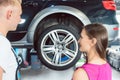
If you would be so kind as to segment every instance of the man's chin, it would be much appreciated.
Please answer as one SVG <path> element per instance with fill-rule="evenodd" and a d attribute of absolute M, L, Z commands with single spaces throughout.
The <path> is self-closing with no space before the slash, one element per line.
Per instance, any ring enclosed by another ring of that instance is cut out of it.
<path fill-rule="evenodd" d="M 17 28 L 13 28 L 15 29 L 9 30 L 12 31 L 16 31 Z"/>
<path fill-rule="evenodd" d="M 80 49 L 79 48 L 80 52 L 84 52 L 82 51 L 84 50 Z"/>
<path fill-rule="evenodd" d="M 80 52 L 84 53 L 85 51 L 80 49 Z"/>

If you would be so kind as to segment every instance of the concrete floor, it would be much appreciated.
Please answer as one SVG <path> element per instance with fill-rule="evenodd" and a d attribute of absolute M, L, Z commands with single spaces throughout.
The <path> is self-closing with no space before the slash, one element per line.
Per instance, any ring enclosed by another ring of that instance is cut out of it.
<path fill-rule="evenodd" d="M 21 80 L 71 80 L 73 72 L 73 68 L 71 68 L 67 70 L 61 71 L 57 71 L 49 69 L 45 67 L 44 67 L 41 69 L 34 70 L 30 68 L 28 69 L 26 69 L 21 71 L 21 78 L 22 76 Z M 116 70 L 112 68 L 112 80 L 120 80 L 120 71 L 116 71 Z"/>
<path fill-rule="evenodd" d="M 113 75 L 112 80 L 120 80 L 120 71 L 116 71 L 113 67 L 112 70 L 112 77 Z"/>
<path fill-rule="evenodd" d="M 73 68 L 67 69 L 69 70 L 60 71 L 52 70 L 47 68 L 43 68 L 41 69 L 35 70 L 31 69 L 23 70 L 21 72 L 22 75 L 20 76 L 22 77 L 21 80 L 71 80 L 73 72 Z"/>

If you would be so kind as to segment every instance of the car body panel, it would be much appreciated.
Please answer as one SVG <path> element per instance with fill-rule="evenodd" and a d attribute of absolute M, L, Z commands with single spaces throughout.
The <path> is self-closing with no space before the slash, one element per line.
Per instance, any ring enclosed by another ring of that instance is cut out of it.
<path fill-rule="evenodd" d="M 80 20 L 83 24 L 84 25 L 91 23 L 97 23 L 95 22 L 101 23 L 108 26 L 106 26 L 106 27 L 108 31 L 109 35 L 109 40 L 111 40 L 117 37 L 118 31 L 113 30 L 114 28 L 119 27 L 118 21 L 117 23 L 115 16 L 116 15 L 116 11 L 107 9 L 103 6 L 103 4 L 102 0 L 92 0 L 94 1 L 86 0 L 23 0 L 22 5 L 23 13 L 21 17 L 23 22 L 24 23 L 19 24 L 18 27 L 16 31 L 9 32 L 7 37 L 10 41 L 15 43 L 19 42 L 23 42 L 24 39 L 27 43 L 33 43 L 34 39 L 34 36 L 35 30 L 41 20 L 47 16 L 56 13 L 66 13 L 74 16 Z"/>
<path fill-rule="evenodd" d="M 86 25 L 91 23 L 86 15 L 82 12 L 74 8 L 66 6 L 53 6 L 55 7 L 50 7 L 45 9 L 41 11 L 36 15 L 32 21 L 28 30 L 29 34 L 28 32 L 29 36 L 28 34 L 28 40 L 33 40 L 29 42 L 33 42 L 34 33 L 37 26 L 40 21 L 47 16 L 55 13 L 64 13 L 72 15 L 76 17 L 81 21 L 82 21 L 83 24 Z"/>

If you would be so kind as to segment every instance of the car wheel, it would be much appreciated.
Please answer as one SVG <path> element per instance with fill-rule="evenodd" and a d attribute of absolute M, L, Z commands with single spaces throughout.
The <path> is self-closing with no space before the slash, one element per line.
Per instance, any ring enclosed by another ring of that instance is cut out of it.
<path fill-rule="evenodd" d="M 39 58 L 43 64 L 52 69 L 57 70 L 64 70 L 69 68 L 73 66 L 77 62 L 80 57 L 80 54 L 77 39 L 78 41 L 79 35 L 80 34 L 78 34 L 76 29 L 72 29 L 74 28 L 69 26 L 68 27 L 64 25 L 55 25 L 50 27 L 49 27 L 42 32 L 42 34 L 40 34 L 37 47 L 37 53 L 39 57 Z"/>

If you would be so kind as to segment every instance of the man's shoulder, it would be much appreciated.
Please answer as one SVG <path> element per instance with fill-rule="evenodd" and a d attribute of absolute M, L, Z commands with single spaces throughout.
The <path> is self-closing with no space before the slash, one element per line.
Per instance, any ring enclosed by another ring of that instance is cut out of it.
<path fill-rule="evenodd" d="M 0 35 L 0 46 L 5 47 L 3 46 L 7 47 L 11 46 L 10 42 L 9 41 L 6 37 Z"/>

